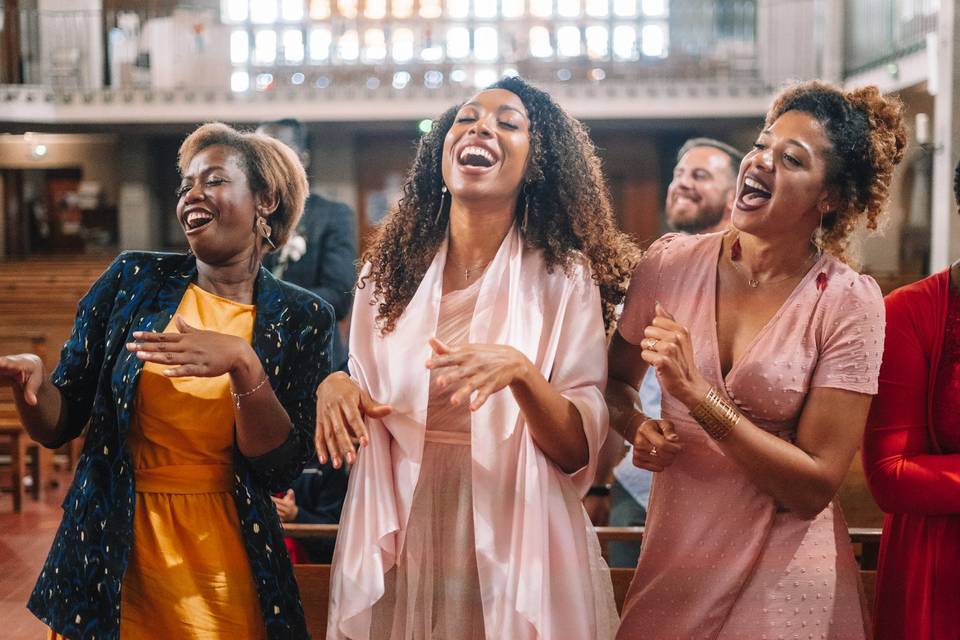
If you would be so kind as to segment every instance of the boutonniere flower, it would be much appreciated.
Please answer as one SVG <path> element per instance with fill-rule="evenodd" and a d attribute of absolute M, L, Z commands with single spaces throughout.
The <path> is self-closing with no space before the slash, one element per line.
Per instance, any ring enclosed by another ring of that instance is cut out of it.
<path fill-rule="evenodd" d="M 281 278 L 284 272 L 289 265 L 298 261 L 304 256 L 307 250 L 307 244 L 305 236 L 298 229 L 280 249 L 276 264 L 273 270 L 274 276 Z"/>

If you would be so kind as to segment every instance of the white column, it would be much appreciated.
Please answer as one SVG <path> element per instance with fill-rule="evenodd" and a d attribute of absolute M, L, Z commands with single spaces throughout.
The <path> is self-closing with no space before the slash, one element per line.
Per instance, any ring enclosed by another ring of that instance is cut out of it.
<path fill-rule="evenodd" d="M 935 147 L 933 172 L 930 271 L 935 272 L 943 269 L 960 257 L 960 223 L 953 191 L 953 176 L 960 149 L 960 48 L 955 43 L 955 38 L 960 35 L 960 14 L 954 2 L 941 2 L 938 20 L 936 64 L 932 72 L 937 90 L 934 102 L 934 115 L 933 140 Z"/>

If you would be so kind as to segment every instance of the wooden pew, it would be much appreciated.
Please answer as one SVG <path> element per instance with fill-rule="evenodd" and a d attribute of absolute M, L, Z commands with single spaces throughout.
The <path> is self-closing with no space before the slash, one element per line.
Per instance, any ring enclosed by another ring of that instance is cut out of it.
<path fill-rule="evenodd" d="M 51 452 L 30 441 L 19 420 L 13 397 L 13 390 L 9 387 L 0 387 L 0 456 L 4 457 L 0 465 L 0 490 L 12 492 L 13 498 L 13 510 L 18 513 L 22 509 L 25 481 L 28 477 L 32 485 L 30 491 L 35 499 L 41 499 L 44 485 L 49 482 L 53 466 L 53 457 Z M 28 329 L 15 330 L 0 326 L 0 354 L 33 353 L 41 357 L 46 363 L 48 356 L 47 341 L 44 333 Z"/>
<path fill-rule="evenodd" d="M 314 637 L 325 638 L 329 594 L 330 564 L 299 564 L 294 566 L 294 571 L 299 587 L 309 630 Z M 850 535 L 861 570 L 861 574 L 867 603 L 872 607 L 876 574 L 876 564 L 880 540 L 880 530 L 873 528 L 850 528 Z M 336 537 L 338 525 L 315 525 L 284 523 L 284 532 L 293 538 Z M 642 541 L 643 527 L 595 527 L 602 548 L 610 541 Z M 610 572 L 617 607 L 620 612 L 634 573 L 634 569 L 612 568 Z"/>

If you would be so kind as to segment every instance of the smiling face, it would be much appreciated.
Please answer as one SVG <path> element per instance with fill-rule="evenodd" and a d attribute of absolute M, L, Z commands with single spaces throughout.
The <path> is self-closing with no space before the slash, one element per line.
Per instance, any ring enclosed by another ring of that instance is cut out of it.
<path fill-rule="evenodd" d="M 191 159 L 182 179 L 178 193 L 177 216 L 192 251 L 199 259 L 208 264 L 223 264 L 255 247 L 254 220 L 258 200 L 252 192 L 238 152 L 224 145 L 214 145 L 201 150 Z"/>
<path fill-rule="evenodd" d="M 700 145 L 691 149 L 684 154 L 674 169 L 673 178 L 667 190 L 666 209 L 667 221 L 671 228 L 687 233 L 702 233 L 714 230 L 722 222 L 732 206 L 735 183 L 735 176 L 729 155 L 719 149 Z"/>
<path fill-rule="evenodd" d="M 444 140 L 442 166 L 443 179 L 453 198 L 465 201 L 515 202 L 526 171 L 530 145 L 530 122 L 525 108 L 518 95 L 503 89 L 490 89 L 478 94 L 460 108 Z"/>
<path fill-rule="evenodd" d="M 834 210 L 827 182 L 827 164 L 831 145 L 821 124 L 811 115 L 798 111 L 788 111 L 782 115 L 767 129 L 761 133 L 752 150 L 745 157 L 740 167 L 737 195 L 732 216 L 732 225 L 744 232 L 762 236 L 778 235 L 782 233 L 811 235 L 820 222 L 821 212 Z"/>

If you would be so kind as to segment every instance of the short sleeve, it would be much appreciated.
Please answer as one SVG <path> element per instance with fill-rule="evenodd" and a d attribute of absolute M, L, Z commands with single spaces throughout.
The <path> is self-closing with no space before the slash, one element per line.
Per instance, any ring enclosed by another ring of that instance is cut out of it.
<path fill-rule="evenodd" d="M 851 280 L 839 283 L 843 289 L 832 291 L 831 308 L 824 313 L 818 362 L 810 383 L 810 387 L 830 387 L 872 395 L 877 394 L 879 370 L 882 358 L 885 326 L 885 312 L 882 294 L 876 282 L 869 276 L 855 275 Z"/>
<path fill-rule="evenodd" d="M 665 248 L 680 234 L 672 233 L 663 236 L 654 242 L 644 254 L 632 275 L 618 329 L 622 337 L 631 344 L 638 344 L 643 337 L 644 328 L 651 322 L 655 314 L 655 306 L 657 302 Z"/>

